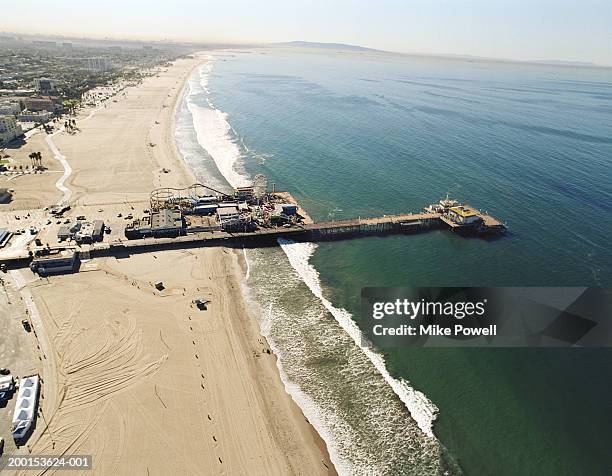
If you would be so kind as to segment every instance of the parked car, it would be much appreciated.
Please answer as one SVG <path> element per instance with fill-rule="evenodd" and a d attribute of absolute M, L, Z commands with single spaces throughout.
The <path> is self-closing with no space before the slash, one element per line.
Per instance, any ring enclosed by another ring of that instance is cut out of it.
<path fill-rule="evenodd" d="M 10 373 L 6 375 L 0 375 L 0 402 L 10 399 L 13 394 L 15 390 L 15 381 L 13 377 Z"/>

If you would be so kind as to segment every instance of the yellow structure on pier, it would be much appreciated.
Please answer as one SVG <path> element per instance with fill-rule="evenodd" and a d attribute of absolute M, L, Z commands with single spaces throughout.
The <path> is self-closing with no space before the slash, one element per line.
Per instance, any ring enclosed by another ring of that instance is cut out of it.
<path fill-rule="evenodd" d="M 468 206 L 462 205 L 449 208 L 448 214 L 451 219 L 458 224 L 463 225 L 470 225 L 482 220 L 482 219 L 478 211 Z"/>

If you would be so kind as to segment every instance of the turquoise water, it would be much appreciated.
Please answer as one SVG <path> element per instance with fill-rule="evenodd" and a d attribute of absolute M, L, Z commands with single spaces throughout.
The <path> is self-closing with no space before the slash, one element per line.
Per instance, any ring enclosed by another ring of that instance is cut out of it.
<path fill-rule="evenodd" d="M 612 352 L 605 350 L 386 349 L 386 366 L 396 379 L 387 380 L 345 332 L 358 317 L 361 286 L 612 285 L 612 167 L 612 83 L 610 70 L 289 49 L 216 54 L 210 65 L 195 74 L 177 118 L 178 147 L 205 182 L 222 187 L 263 171 L 278 188 L 290 190 L 316 220 L 415 211 L 449 193 L 504 220 L 512 232 L 500 240 L 465 239 L 444 232 L 257 250 L 246 253 L 251 266 L 248 283 L 253 300 L 261 307 L 261 325 L 277 352 L 289 390 L 327 442 L 335 463 L 344 473 L 432 473 L 458 465 L 468 474 L 606 474 L 612 465 L 608 447 L 612 437 Z M 440 410 L 432 429 L 438 440 L 424 437 L 436 406 Z M 391 390 L 398 380 L 408 388 Z"/>

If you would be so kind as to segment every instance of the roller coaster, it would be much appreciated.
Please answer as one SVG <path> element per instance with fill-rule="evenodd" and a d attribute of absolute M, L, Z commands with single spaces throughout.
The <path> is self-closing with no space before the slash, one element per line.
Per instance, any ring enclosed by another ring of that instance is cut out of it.
<path fill-rule="evenodd" d="M 263 174 L 257 174 L 253 179 L 252 185 L 247 187 L 238 187 L 232 195 L 221 191 L 202 183 L 195 183 L 187 187 L 181 188 L 164 187 L 153 190 L 150 194 L 150 204 L 151 210 L 158 210 L 166 208 L 173 208 L 178 207 L 183 210 L 189 210 L 195 206 L 201 198 L 214 196 L 219 202 L 237 199 L 245 199 L 250 202 L 261 203 L 264 201 L 267 193 L 267 177 Z"/>
<path fill-rule="evenodd" d="M 165 187 L 153 190 L 150 194 L 150 204 L 151 210 L 158 210 L 166 208 L 174 208 L 178 206 L 182 209 L 187 208 L 192 208 L 197 201 L 202 197 L 214 195 L 220 200 L 225 200 L 234 199 L 233 195 L 228 194 L 201 183 L 195 183 L 187 187 L 179 188 Z"/>

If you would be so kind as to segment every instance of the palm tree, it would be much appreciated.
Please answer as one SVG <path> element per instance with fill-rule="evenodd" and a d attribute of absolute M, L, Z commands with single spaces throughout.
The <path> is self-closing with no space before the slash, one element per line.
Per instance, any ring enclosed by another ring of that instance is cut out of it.
<path fill-rule="evenodd" d="M 33 152 L 29 154 L 30 161 L 31 160 L 32 161 L 32 165 L 42 167 L 42 153 L 40 152 Z"/>

